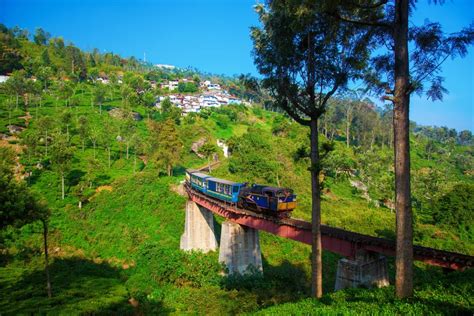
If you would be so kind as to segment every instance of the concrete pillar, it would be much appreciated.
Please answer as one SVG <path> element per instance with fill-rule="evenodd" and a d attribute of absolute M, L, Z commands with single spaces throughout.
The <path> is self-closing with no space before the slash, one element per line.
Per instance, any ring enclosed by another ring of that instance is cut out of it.
<path fill-rule="evenodd" d="M 389 286 L 389 282 L 386 258 L 378 253 L 363 251 L 358 251 L 355 260 L 351 260 L 344 258 L 339 260 L 336 277 L 335 288 L 336 291 L 342 289 L 352 287 L 364 287 L 368 288 Z"/>
<path fill-rule="evenodd" d="M 192 201 L 187 200 L 186 207 L 185 230 L 180 241 L 180 249 L 187 251 L 196 250 L 204 252 L 214 251 L 219 247 L 214 232 L 214 220 L 212 212 L 199 205 Z"/>
<path fill-rule="evenodd" d="M 258 230 L 237 224 L 230 221 L 226 221 L 222 223 L 219 257 L 219 262 L 224 263 L 227 269 L 229 274 L 233 274 L 237 273 L 243 275 L 243 274 L 262 273 L 263 271 L 261 253 L 259 241 L 259 235 Z"/>

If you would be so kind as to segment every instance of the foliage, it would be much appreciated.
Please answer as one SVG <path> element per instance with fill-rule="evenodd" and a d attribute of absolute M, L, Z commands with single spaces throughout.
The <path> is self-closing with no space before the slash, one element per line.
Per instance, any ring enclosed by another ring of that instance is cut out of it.
<path fill-rule="evenodd" d="M 474 206 L 472 202 L 472 198 L 474 195 L 474 184 L 464 183 L 466 184 L 457 184 L 450 191 L 439 198 L 436 202 L 434 207 L 433 216 L 435 222 L 451 226 L 455 229 L 458 227 L 462 227 L 468 229 L 472 229 L 474 226 Z"/>
<path fill-rule="evenodd" d="M 280 168 L 271 142 L 263 137 L 261 132 L 257 129 L 250 129 L 247 133 L 241 136 L 231 140 L 232 146 L 228 147 L 232 154 L 229 163 L 229 171 L 238 175 L 244 179 L 256 182 L 276 183 L 276 178 Z"/>
<path fill-rule="evenodd" d="M 182 142 L 179 138 L 175 123 L 172 119 L 167 119 L 166 121 L 158 123 L 149 120 L 150 135 L 151 155 L 160 168 L 164 167 L 169 177 L 172 176 L 174 167 L 179 163 L 181 157 L 182 147 Z"/>

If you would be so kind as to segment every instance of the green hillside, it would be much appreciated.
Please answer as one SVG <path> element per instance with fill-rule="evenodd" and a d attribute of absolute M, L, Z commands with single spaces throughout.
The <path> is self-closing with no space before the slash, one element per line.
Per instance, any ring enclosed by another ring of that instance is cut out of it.
<path fill-rule="evenodd" d="M 10 227 L 0 230 L 0 314 L 45 313 L 57 314 L 146 313 L 238 314 L 243 313 L 284 314 L 326 313 L 331 314 L 422 314 L 471 313 L 474 308 L 474 276 L 472 271 L 445 273 L 440 269 L 416 263 L 415 297 L 408 301 L 395 300 L 393 287 L 376 290 L 354 289 L 332 293 L 338 256 L 327 252 L 323 256 L 325 297 L 320 301 L 310 300 L 310 246 L 260 232 L 264 274 L 262 278 L 224 277 L 216 254 L 183 253 L 179 249 L 179 240 L 184 228 L 185 198 L 177 193 L 185 169 L 206 165 L 214 152 L 219 156 L 220 166 L 211 173 L 221 178 L 290 187 L 298 196 L 298 207 L 291 216 L 310 220 L 310 185 L 308 151 L 309 145 L 308 130 L 268 106 L 263 95 L 259 99 L 237 78 L 211 77 L 240 97 L 262 101 L 251 105 L 230 105 L 181 116 L 180 110 L 171 104 L 153 107 L 155 99 L 171 92 L 150 86 L 152 81 L 197 77 L 200 81 L 208 76 L 183 70 L 161 71 L 132 59 L 123 59 L 115 55 L 84 52 L 57 39 L 41 44 L 35 44 L 5 28 L 0 28 L 2 49 L 15 52 L 2 72 L 12 75 L 8 81 L 0 85 L 0 123 L 2 164 L 8 165 L 50 209 L 49 231 L 50 268 L 53 297 L 48 299 L 45 288 L 41 224 L 34 222 L 19 229 Z M 384 127 L 391 111 L 378 108 L 366 101 L 354 100 L 354 116 L 347 136 L 344 108 L 349 100 L 335 99 L 331 109 L 324 118 L 321 130 L 321 142 L 325 156 L 321 180 L 323 187 L 322 219 L 325 224 L 375 236 L 394 239 L 395 215 L 393 209 L 393 151 L 389 131 Z M 474 226 L 472 198 L 474 189 L 474 145 L 472 135 L 443 128 L 417 126 L 413 123 L 411 139 L 416 244 L 474 255 Z M 191 148 L 200 141 L 210 149 L 201 159 Z M 232 153 L 228 159 L 216 144 L 217 140 L 224 140 Z M 107 85 L 97 82 L 98 76 L 117 77 Z M 7 150 L 15 153 L 19 161 L 7 161 Z M 394 282 L 393 259 L 389 259 L 390 279 Z M 12 126 L 23 128 L 19 133 L 11 132 Z M 219 234 L 222 218 L 216 218 Z"/>

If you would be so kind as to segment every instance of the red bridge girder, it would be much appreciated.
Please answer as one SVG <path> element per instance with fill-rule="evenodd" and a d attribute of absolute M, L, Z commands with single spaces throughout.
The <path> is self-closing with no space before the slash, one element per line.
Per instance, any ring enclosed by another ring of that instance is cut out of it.
<path fill-rule="evenodd" d="M 217 200 L 185 186 L 189 197 L 192 201 L 216 214 L 236 223 L 256 229 L 261 230 L 286 238 L 301 242 L 307 244 L 311 245 L 311 223 L 296 219 L 280 219 L 238 208 L 234 205 Z M 345 230 L 339 228 L 321 225 L 321 231 L 322 245 L 325 250 L 336 253 L 346 257 L 353 258 L 358 250 L 363 250 L 375 252 L 390 256 L 395 256 L 395 241 L 361 234 Z M 419 246 L 414 246 L 414 259 L 432 265 L 455 270 L 461 270 L 472 267 L 474 263 L 474 257 L 467 255 Z"/>

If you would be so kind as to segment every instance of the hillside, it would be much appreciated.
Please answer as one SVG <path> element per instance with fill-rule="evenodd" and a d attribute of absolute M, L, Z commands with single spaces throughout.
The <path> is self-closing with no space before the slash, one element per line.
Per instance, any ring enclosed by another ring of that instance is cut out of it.
<path fill-rule="evenodd" d="M 195 73 L 157 71 L 132 60 L 126 62 L 118 56 L 95 55 L 72 48 L 63 53 L 57 40 L 49 44 L 37 44 L 2 31 L 21 56 L 11 76 L 15 80 L 0 85 L 0 119 L 1 147 L 14 149 L 19 159 L 13 163 L 16 174 L 50 207 L 50 248 L 53 298 L 47 299 L 44 289 L 41 230 L 37 222 L 18 229 L 9 228 L 1 231 L 0 310 L 8 314 L 29 313 L 166 313 L 230 314 L 258 312 L 268 314 L 315 312 L 341 314 L 377 312 L 384 313 L 468 313 L 473 310 L 474 276 L 471 271 L 445 274 L 439 269 L 416 263 L 416 296 L 408 302 L 394 300 L 393 287 L 377 290 L 355 289 L 332 293 L 338 256 L 324 252 L 324 291 L 328 294 L 319 302 L 308 300 L 310 273 L 310 247 L 261 232 L 261 243 L 265 274 L 261 279 L 223 278 L 216 253 L 205 255 L 179 252 L 179 239 L 184 227 L 184 198 L 175 192 L 187 169 L 205 165 L 215 152 L 222 163 L 212 174 L 221 178 L 291 187 L 298 196 L 299 206 L 291 216 L 308 220 L 310 216 L 310 189 L 307 130 L 278 112 L 267 110 L 264 102 L 250 105 L 230 105 L 181 116 L 180 109 L 170 102 L 159 109 L 153 106 L 156 97 L 169 95 L 170 91 L 151 87 L 151 75 L 156 81 L 199 76 Z M 395 221 L 393 209 L 393 151 L 390 135 L 384 125 L 390 113 L 362 100 L 350 100 L 353 108 L 351 121 L 344 115 L 348 100 L 334 99 L 333 110 L 325 116 L 320 138 L 327 155 L 323 163 L 323 223 L 370 235 L 393 238 Z M 474 225 L 472 203 L 474 180 L 474 149 L 472 137 L 449 129 L 418 126 L 414 124 L 411 130 L 416 244 L 474 255 Z M 215 77 L 214 81 L 243 98 L 250 93 L 240 81 Z M 209 156 L 191 149 L 198 143 L 210 145 Z M 227 159 L 216 140 L 225 141 L 232 153 Z M 98 83 L 97 76 L 117 77 L 117 81 L 107 84 Z M 389 261 L 391 282 L 394 278 L 393 261 Z M 42 78 L 40 72 L 50 66 L 50 74 Z M 67 58 L 77 58 L 74 69 Z M 43 63 L 46 50 L 49 57 L 48 66 Z"/>

